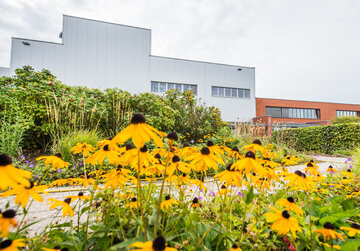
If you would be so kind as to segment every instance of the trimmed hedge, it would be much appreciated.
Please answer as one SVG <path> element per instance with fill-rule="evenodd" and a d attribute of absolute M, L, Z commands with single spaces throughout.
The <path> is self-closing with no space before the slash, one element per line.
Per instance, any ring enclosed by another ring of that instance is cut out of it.
<path fill-rule="evenodd" d="M 353 149 L 360 146 L 360 123 L 347 123 L 345 124 L 329 125 L 304 128 L 299 128 L 279 130 L 272 133 L 272 140 L 277 143 L 283 143 L 289 146 L 290 145 L 299 151 L 305 151 L 323 153 L 331 153 L 337 150 L 344 149 Z"/>

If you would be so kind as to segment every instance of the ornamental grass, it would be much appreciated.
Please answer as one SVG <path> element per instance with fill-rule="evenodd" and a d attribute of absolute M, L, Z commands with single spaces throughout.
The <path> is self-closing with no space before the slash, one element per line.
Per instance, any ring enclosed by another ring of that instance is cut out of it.
<path fill-rule="evenodd" d="M 31 177 L 31 173 L 16 167 L 9 156 L 0 154 L 0 181 L 1 196 L 7 198 L 15 208 L 0 208 L 0 250 L 131 250 L 162 251 L 185 250 L 357 250 L 360 245 L 360 216 L 359 203 L 360 189 L 358 172 L 351 169 L 341 171 L 334 164 L 322 174 L 314 161 L 310 161 L 297 170 L 291 172 L 289 166 L 298 164 L 300 159 L 295 156 L 283 156 L 281 163 L 274 162 L 280 158 L 273 151 L 273 145 L 263 145 L 259 139 L 248 145 L 228 147 L 214 144 L 211 140 L 199 147 L 179 143 L 176 132 L 164 133 L 147 124 L 143 114 L 135 114 L 126 128 L 113 137 L 99 141 L 96 148 L 80 141 L 71 151 L 83 158 L 83 175 L 66 179 L 59 179 L 46 186 L 48 170 L 68 168 L 69 163 L 62 160 L 61 155 L 43 156 L 37 158 L 45 167 L 44 175 L 39 179 Z M 25 219 L 34 202 L 45 204 L 56 212 L 54 216 L 63 216 L 64 223 L 58 223 L 54 220 L 35 235 L 29 233 L 28 229 L 33 223 Z M 76 184 L 78 191 L 62 198 L 43 198 L 50 188 Z M 22 215 L 16 219 L 17 213 Z"/>

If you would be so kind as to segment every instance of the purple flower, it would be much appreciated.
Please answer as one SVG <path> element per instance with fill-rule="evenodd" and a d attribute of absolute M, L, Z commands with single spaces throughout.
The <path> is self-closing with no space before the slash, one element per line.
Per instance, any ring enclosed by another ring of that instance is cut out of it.
<path fill-rule="evenodd" d="M 349 169 L 352 169 L 352 165 L 350 165 Z"/>
<path fill-rule="evenodd" d="M 29 164 L 30 169 L 31 168 L 35 166 L 34 164 Z"/>
<path fill-rule="evenodd" d="M 29 164 L 32 163 L 30 161 L 26 160 L 25 162 Z"/>
<path fill-rule="evenodd" d="M 350 161 L 352 158 L 350 157 L 346 160 Z"/>
<path fill-rule="evenodd" d="M 74 166 L 74 169 L 78 168 L 77 167 L 76 163 Z"/>
<path fill-rule="evenodd" d="M 80 167 L 82 164 L 82 162 L 80 162 L 79 165 Z"/>
<path fill-rule="evenodd" d="M 57 172 L 60 173 L 62 172 L 62 169 L 58 169 Z"/>
<path fill-rule="evenodd" d="M 216 195 L 214 191 L 211 191 L 209 194 L 210 196 L 215 197 Z"/>
<path fill-rule="evenodd" d="M 23 155 L 20 157 L 23 159 L 26 157 Z"/>
<path fill-rule="evenodd" d="M 35 178 L 39 177 L 37 176 L 39 175 L 35 175 Z"/>
<path fill-rule="evenodd" d="M 192 145 L 194 142 L 194 140 L 191 140 Z"/>
<path fill-rule="evenodd" d="M 331 185 L 330 188 L 334 187 L 334 185 Z"/>
<path fill-rule="evenodd" d="M 202 200 L 204 198 L 200 196 L 200 197 L 197 198 L 200 200 Z"/>
<path fill-rule="evenodd" d="M 244 197 L 244 194 L 240 192 L 238 192 L 238 195 Z"/>

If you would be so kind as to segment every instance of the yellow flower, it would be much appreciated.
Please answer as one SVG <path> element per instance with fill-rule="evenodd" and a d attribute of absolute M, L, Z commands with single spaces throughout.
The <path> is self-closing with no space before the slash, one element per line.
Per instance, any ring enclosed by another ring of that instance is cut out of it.
<path fill-rule="evenodd" d="M 243 146 L 243 150 L 248 151 L 250 151 L 254 153 L 259 152 L 261 153 L 263 157 L 268 157 L 268 153 L 266 148 L 262 146 L 261 140 L 257 139 L 255 140 L 254 140 L 252 144 Z"/>
<path fill-rule="evenodd" d="M 232 164 L 229 164 L 226 169 L 222 172 L 219 173 L 214 176 L 214 179 L 218 179 L 222 182 L 224 182 L 229 186 L 240 186 L 242 182 L 242 177 L 240 172 L 238 171 L 232 170 Z"/>
<path fill-rule="evenodd" d="M 53 168 L 57 169 L 68 168 L 69 163 L 62 160 L 62 155 L 59 153 L 52 156 L 42 156 L 37 158 L 36 161 L 43 160 L 45 165 L 49 165 L 51 164 Z"/>
<path fill-rule="evenodd" d="M 85 142 L 81 143 L 77 143 L 74 147 L 69 150 L 75 154 L 82 153 L 83 153 L 84 157 L 86 157 L 90 155 L 90 153 L 94 152 L 94 150 L 95 150 L 93 146 Z"/>
<path fill-rule="evenodd" d="M 199 208 L 203 206 L 200 204 L 199 204 L 198 198 L 195 197 L 192 202 L 191 206 L 189 207 L 194 208 Z"/>
<path fill-rule="evenodd" d="M 129 248 L 135 247 L 137 251 L 176 251 L 177 249 L 169 247 L 166 247 L 166 241 L 164 237 L 160 236 L 159 236 L 155 238 L 153 242 L 150 241 L 146 242 L 136 242 L 130 245 Z"/>
<path fill-rule="evenodd" d="M 338 240 L 338 238 L 339 238 L 343 240 L 345 239 L 342 236 L 342 234 L 338 233 L 334 230 L 335 228 L 330 222 L 326 222 L 323 227 L 325 228 L 321 229 L 318 229 L 314 231 L 322 235 L 324 239 L 324 241 L 327 241 L 327 239 L 334 239 Z"/>
<path fill-rule="evenodd" d="M 233 244 L 231 248 L 230 247 L 229 251 L 243 251 L 235 244 Z"/>
<path fill-rule="evenodd" d="M 285 166 L 289 166 L 296 165 L 297 163 L 294 158 L 293 156 L 287 156 L 286 158 L 281 161 L 281 163 Z"/>
<path fill-rule="evenodd" d="M 171 205 L 176 205 L 179 203 L 174 199 L 170 198 L 170 197 L 168 194 L 165 198 L 165 199 L 162 203 L 161 201 L 160 207 L 162 210 L 166 210 L 171 208 L 173 206 Z"/>
<path fill-rule="evenodd" d="M 56 186 L 63 186 L 67 184 L 72 185 L 74 182 L 72 178 L 67 178 L 69 179 L 59 179 L 52 182 L 49 186 L 50 188 Z"/>
<path fill-rule="evenodd" d="M 242 158 L 242 157 L 237 146 L 234 146 L 231 150 L 229 154 L 228 153 L 228 158 L 233 158 L 234 160 L 234 161 Z"/>
<path fill-rule="evenodd" d="M 1 249 L 0 250 L 5 251 L 18 251 L 20 247 L 21 248 L 26 246 L 26 244 L 22 242 L 25 240 L 23 239 L 9 240 L 9 239 L 1 242 L 0 245 Z"/>
<path fill-rule="evenodd" d="M 190 169 L 188 168 L 187 164 L 181 161 L 178 155 L 174 155 L 172 159 L 171 163 L 168 168 L 167 170 L 167 174 L 169 175 L 173 175 L 175 171 L 185 173 L 187 174 L 190 173 Z"/>
<path fill-rule="evenodd" d="M 101 165 L 104 161 L 106 159 L 111 163 L 109 164 L 114 164 L 118 161 L 119 157 L 119 156 L 118 152 L 115 151 L 110 149 L 109 145 L 105 145 L 102 147 L 97 151 L 88 157 L 85 161 L 88 164 L 94 165 L 98 164 Z"/>
<path fill-rule="evenodd" d="M 9 187 L 15 187 L 19 185 L 20 184 L 26 186 L 30 186 L 30 182 L 27 180 L 31 178 L 31 173 L 27 171 L 19 169 L 13 166 L 11 157 L 5 154 L 0 154 L 0 188 L 1 190 L 5 190 Z"/>
<path fill-rule="evenodd" d="M 290 216 L 289 212 L 285 210 L 281 212 L 273 208 L 274 212 L 276 213 L 266 213 L 265 216 L 267 221 L 270 222 L 274 222 L 271 227 L 272 230 L 276 230 L 280 236 L 288 233 L 290 231 L 295 237 L 296 231 L 302 232 L 301 231 L 301 229 L 296 219 Z"/>
<path fill-rule="evenodd" d="M 274 204 L 280 205 L 278 206 L 283 207 L 286 209 L 284 210 L 290 211 L 290 210 L 294 211 L 297 215 L 302 215 L 303 213 L 303 211 L 296 205 L 293 197 L 289 197 L 286 199 L 280 199 Z"/>
<path fill-rule="evenodd" d="M 18 186 L 12 189 L 1 194 L 2 197 L 6 197 L 14 195 L 16 195 L 15 200 L 14 199 L 15 204 L 21 204 L 22 207 L 25 208 L 29 200 L 30 195 L 34 200 L 35 200 L 39 202 L 43 202 L 43 198 L 42 197 L 39 193 L 43 193 L 47 194 L 48 193 L 43 191 L 48 188 L 46 185 L 38 186 L 34 186 L 34 183 L 30 181 L 30 186 L 28 187 L 22 186 Z"/>
<path fill-rule="evenodd" d="M 348 231 L 348 235 L 351 237 L 356 236 L 354 235 L 359 234 L 360 236 L 360 225 L 356 223 L 354 223 L 350 225 L 352 226 L 350 227 L 340 227 L 341 230 L 345 230 Z"/>
<path fill-rule="evenodd" d="M 262 166 L 255 160 L 255 156 L 254 152 L 250 151 L 249 151 L 245 154 L 245 158 L 242 159 L 237 161 L 233 164 L 234 169 L 243 172 L 245 169 L 245 174 L 254 173 L 262 177 L 266 176 L 269 173 L 267 169 Z"/>
<path fill-rule="evenodd" d="M 196 150 L 195 148 L 190 146 L 189 144 L 185 143 L 184 142 L 183 147 L 180 151 L 179 156 L 180 154 L 180 157 L 186 158 L 191 155 L 194 154 L 196 154 Z"/>
<path fill-rule="evenodd" d="M 319 245 L 320 244 L 327 247 L 339 250 L 341 250 L 341 247 L 337 245 L 332 245 L 331 243 L 331 245 L 327 243 L 324 243 L 319 241 Z"/>
<path fill-rule="evenodd" d="M 136 196 L 135 198 L 134 196 L 131 200 L 131 202 L 129 204 L 125 205 L 125 208 L 129 208 L 128 207 L 131 209 L 136 208 L 134 209 L 138 208 L 139 204 L 138 204 Z"/>
<path fill-rule="evenodd" d="M 118 144 L 122 144 L 131 138 L 136 148 L 142 148 L 146 142 L 150 142 L 151 138 L 153 140 L 156 146 L 162 147 L 163 145 L 162 141 L 162 137 L 166 136 L 166 134 L 162 132 L 157 130 L 151 126 L 146 123 L 145 117 L 141 114 L 138 113 L 133 115 L 130 125 L 128 126 L 113 138 L 113 141 Z"/>
<path fill-rule="evenodd" d="M 222 158 L 211 153 L 208 147 L 203 147 L 200 152 L 197 153 L 193 155 L 187 157 L 185 160 L 191 160 L 189 166 L 193 169 L 198 172 L 205 172 L 211 168 L 213 168 L 216 172 L 218 168 L 218 163 L 219 163 L 223 162 Z"/>
<path fill-rule="evenodd" d="M 7 237 L 9 233 L 9 228 L 12 227 L 12 228 L 16 226 L 17 224 L 16 220 L 15 219 L 16 212 L 14 210 L 10 209 L 8 210 L 7 210 L 2 213 L 0 213 L 0 237 Z"/>
<path fill-rule="evenodd" d="M 322 174 L 318 171 L 318 167 L 311 162 L 307 163 L 307 165 L 305 169 L 305 173 L 308 174 L 312 174 L 310 175 L 317 176 Z"/>
<path fill-rule="evenodd" d="M 108 189 L 110 186 L 112 189 L 116 189 L 118 187 L 123 187 L 128 180 L 128 176 L 124 176 L 122 172 L 120 170 L 115 169 L 111 170 L 106 174 L 101 176 L 104 178 L 105 185 L 105 189 Z M 122 167 L 121 169 L 123 169 Z"/>
<path fill-rule="evenodd" d="M 353 173 L 352 174 L 351 169 L 348 169 L 348 170 L 340 172 L 344 175 L 344 177 L 351 179 L 355 177 Z"/>
<path fill-rule="evenodd" d="M 228 189 L 227 188 L 225 185 L 222 185 L 221 188 L 215 195 L 216 196 L 220 194 L 222 196 L 224 196 L 230 193 L 231 191 Z"/>
<path fill-rule="evenodd" d="M 51 198 L 47 200 L 49 201 L 48 205 L 51 205 L 49 209 L 53 209 L 62 206 L 63 216 L 64 217 L 66 217 L 68 214 L 70 217 L 74 216 L 74 212 L 71 206 L 69 205 L 71 201 L 71 198 L 67 198 L 63 201 Z"/>
<path fill-rule="evenodd" d="M 90 196 L 83 195 L 85 194 L 83 192 L 79 192 L 78 195 L 74 196 L 67 196 L 66 199 L 69 198 L 71 199 L 71 203 L 72 202 L 78 199 L 84 201 L 88 200 L 89 198 L 90 200 Z"/>
<path fill-rule="evenodd" d="M 327 170 L 327 172 L 331 173 L 335 173 L 339 172 L 330 165 Z"/>
<path fill-rule="evenodd" d="M 310 177 L 298 170 L 294 172 L 296 173 L 282 173 L 283 176 L 284 174 L 284 179 L 288 181 L 287 186 L 291 187 L 292 190 L 295 190 L 300 189 L 306 191 L 307 191 L 313 188 L 315 185 L 314 181 Z"/>

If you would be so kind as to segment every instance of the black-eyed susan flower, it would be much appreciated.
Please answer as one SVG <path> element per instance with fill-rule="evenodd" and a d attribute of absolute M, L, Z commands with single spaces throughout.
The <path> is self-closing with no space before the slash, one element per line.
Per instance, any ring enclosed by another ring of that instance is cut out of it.
<path fill-rule="evenodd" d="M 331 249 L 332 250 L 336 249 L 337 250 L 341 250 L 341 247 L 338 245 L 334 245 L 331 243 L 332 244 L 324 243 L 319 241 L 319 244 L 327 247 Z"/>
<path fill-rule="evenodd" d="M 253 172 L 262 177 L 266 176 L 268 174 L 268 170 L 262 166 L 255 160 L 256 158 L 254 152 L 250 151 L 249 151 L 245 154 L 245 158 L 242 159 L 237 161 L 233 164 L 234 169 L 239 171 L 244 172 L 244 170 L 246 174 L 253 173 Z"/>
<path fill-rule="evenodd" d="M 168 194 L 165 198 L 165 200 L 161 202 L 160 207 L 162 210 L 166 210 L 170 209 L 173 205 L 177 205 L 178 203 L 178 201 L 174 199 L 170 198 L 170 197 Z"/>
<path fill-rule="evenodd" d="M 171 146 L 174 142 L 178 141 L 178 136 L 176 132 L 173 131 L 171 132 L 169 134 L 168 133 L 166 137 L 169 141 Z"/>
<path fill-rule="evenodd" d="M 72 178 L 67 178 L 69 179 L 59 179 L 52 182 L 49 186 L 51 188 L 55 186 L 63 186 L 68 185 L 66 184 L 72 185 L 74 182 Z"/>
<path fill-rule="evenodd" d="M 350 227 L 340 227 L 341 231 L 342 230 L 348 231 L 348 235 L 351 237 L 356 236 L 354 235 L 359 234 L 360 236 L 360 224 L 356 223 L 352 223 Z"/>
<path fill-rule="evenodd" d="M 145 118 L 142 114 L 138 113 L 134 114 L 129 125 L 113 138 L 113 141 L 118 144 L 122 144 L 132 137 L 133 144 L 134 142 L 135 147 L 139 149 L 143 147 L 145 143 L 150 142 L 152 139 L 156 146 L 162 147 L 163 145 L 162 141 L 162 137 L 166 136 L 166 134 L 162 132 L 157 130 L 151 126 L 145 123 L 147 122 Z"/>
<path fill-rule="evenodd" d="M 216 145 L 210 140 L 207 141 L 207 146 L 210 151 L 210 153 L 220 156 L 224 154 L 224 150 L 219 146 Z M 224 164 L 223 160 L 220 164 L 221 164 L 225 165 Z"/>
<path fill-rule="evenodd" d="M 273 211 L 275 211 L 275 213 L 266 213 L 265 216 L 267 221 L 269 222 L 273 222 L 271 229 L 277 231 L 279 235 L 284 235 L 290 232 L 295 236 L 296 232 L 297 231 L 301 232 L 301 229 L 296 219 L 296 218 L 291 217 L 288 211 L 286 210 L 282 211 L 282 212 L 273 208 Z"/>
<path fill-rule="evenodd" d="M 334 167 L 330 165 L 327 170 L 327 172 L 331 173 L 334 174 L 332 173 L 337 173 L 338 171 L 337 170 L 333 168 Z"/>
<path fill-rule="evenodd" d="M 285 156 L 287 157 L 280 162 L 285 166 L 289 166 L 296 165 L 297 163 L 293 156 L 289 155 L 290 156 Z"/>
<path fill-rule="evenodd" d="M 224 185 L 222 185 L 220 189 L 216 194 L 216 196 L 219 195 L 224 196 L 230 193 L 231 191 Z"/>
<path fill-rule="evenodd" d="M 6 197 L 14 195 L 16 195 L 15 200 L 14 199 L 15 204 L 21 204 L 22 207 L 25 208 L 29 200 L 30 196 L 35 200 L 39 202 L 43 202 L 43 198 L 42 197 L 39 193 L 43 193 L 48 194 L 44 190 L 48 188 L 46 185 L 37 186 L 32 182 L 30 180 L 30 185 L 29 187 L 23 186 L 19 186 L 15 187 L 11 190 L 9 190 L 1 194 L 2 197 Z"/>
<path fill-rule="evenodd" d="M 229 251 L 242 251 L 239 246 L 238 248 L 238 245 L 234 244 L 233 244 L 231 248 L 230 247 Z"/>
<path fill-rule="evenodd" d="M 302 190 L 307 191 L 312 189 L 315 185 L 315 184 L 311 177 L 310 177 L 298 170 L 293 173 L 284 173 L 280 174 L 283 175 L 285 180 L 287 180 L 288 181 L 287 186 L 288 186 L 293 190 L 301 189 Z"/>
<path fill-rule="evenodd" d="M 190 207 L 193 208 L 198 208 L 203 206 L 199 203 L 199 200 L 196 196 L 192 201 L 192 203 Z"/>
<path fill-rule="evenodd" d="M 316 232 L 322 235 L 324 239 L 324 241 L 327 241 L 327 239 L 333 239 L 338 240 L 339 238 L 343 240 L 344 240 L 342 234 L 335 231 L 335 227 L 330 222 L 326 222 L 323 226 L 325 228 L 315 230 L 314 232 Z"/>
<path fill-rule="evenodd" d="M 88 164 L 95 165 L 99 164 L 99 165 L 103 164 L 104 160 L 106 159 L 108 160 L 110 164 L 115 164 L 118 162 L 119 158 L 119 154 L 117 151 L 113 150 L 108 146 L 110 145 L 103 145 L 99 150 L 95 152 L 86 159 L 85 162 Z"/>
<path fill-rule="evenodd" d="M 84 157 L 85 157 L 89 156 L 93 151 L 94 153 L 95 148 L 91 145 L 85 142 L 81 143 L 77 143 L 74 147 L 69 150 L 75 154 L 82 153 L 83 153 Z"/>
<path fill-rule="evenodd" d="M 36 161 L 44 160 L 43 161 L 45 165 L 50 165 L 54 168 L 58 170 L 59 169 L 66 168 L 67 170 L 69 163 L 62 160 L 62 155 L 59 153 L 56 154 L 52 156 L 42 156 L 37 158 Z"/>
<path fill-rule="evenodd" d="M 89 197 L 91 196 L 86 196 L 83 192 L 79 192 L 78 195 L 71 196 L 67 196 L 66 199 L 69 198 L 71 199 L 71 203 L 72 202 L 76 200 L 80 200 L 85 201 L 91 198 Z"/>
<path fill-rule="evenodd" d="M 254 153 L 260 152 L 261 153 L 263 157 L 268 157 L 268 153 L 266 148 L 262 146 L 262 144 L 260 140 L 259 139 L 255 139 L 252 143 L 253 144 L 243 146 L 243 150 L 247 152 L 248 151 L 250 151 Z"/>
<path fill-rule="evenodd" d="M 131 199 L 130 203 L 126 204 L 125 207 L 125 208 L 129 208 L 131 209 L 136 208 L 134 209 L 138 208 L 139 204 L 137 201 L 137 199 L 138 198 L 135 197 L 131 198 Z"/>
<path fill-rule="evenodd" d="M 139 160 L 140 162 L 140 166 L 141 168 L 146 167 L 150 165 L 155 164 L 157 163 L 157 159 L 151 154 L 150 154 L 146 145 L 145 145 L 139 149 L 136 149 L 137 153 L 136 155 L 140 157 L 139 158 L 137 157 L 133 158 L 132 162 L 130 163 L 132 168 L 136 170 L 137 171 Z"/>
<path fill-rule="evenodd" d="M 0 188 L 1 190 L 5 190 L 9 187 L 15 187 L 19 185 L 30 186 L 30 183 L 28 179 L 32 178 L 31 177 L 31 173 L 27 171 L 19 169 L 13 166 L 11 157 L 5 154 L 0 154 Z"/>
<path fill-rule="evenodd" d="M 48 200 L 48 205 L 51 205 L 49 209 L 53 209 L 58 207 L 62 207 L 63 215 L 63 217 L 66 217 L 68 214 L 70 217 L 74 216 L 74 212 L 71 206 L 70 207 L 71 198 L 67 198 L 63 201 L 52 198 L 51 198 L 49 199 Z"/>
<path fill-rule="evenodd" d="M 342 173 L 344 177 L 351 179 L 355 177 L 351 170 L 352 169 L 348 169 L 345 171 L 340 172 Z"/>
<path fill-rule="evenodd" d="M 16 226 L 17 224 L 15 217 L 16 213 L 15 210 L 10 209 L 5 211 L 0 214 L 0 237 L 7 237 L 9 233 L 9 228 L 12 228 Z"/>
<path fill-rule="evenodd" d="M 174 155 L 172 158 L 171 163 L 168 168 L 167 170 L 167 174 L 170 175 L 174 174 L 175 172 L 179 172 L 186 173 L 186 174 L 190 173 L 190 170 L 185 162 L 181 161 L 181 160 L 178 155 Z"/>
<path fill-rule="evenodd" d="M 228 155 L 229 158 L 233 158 L 234 160 L 234 161 L 242 158 L 241 154 L 240 153 L 239 148 L 236 146 L 234 146 L 231 150 Z"/>
<path fill-rule="evenodd" d="M 302 215 L 303 213 L 303 212 L 295 203 L 295 201 L 293 197 L 289 197 L 286 199 L 280 199 L 274 204 L 280 205 L 278 206 L 283 207 L 288 211 L 293 211 L 298 215 Z"/>
<path fill-rule="evenodd" d="M 18 251 L 20 247 L 21 248 L 26 246 L 27 245 L 23 242 L 26 240 L 22 239 L 20 239 L 12 240 L 8 239 L 3 241 L 0 243 L 0 250 L 5 251 Z"/>
<path fill-rule="evenodd" d="M 118 169 L 112 169 L 114 170 L 109 170 L 106 174 L 102 175 L 102 178 L 104 178 L 105 188 L 106 189 L 110 188 L 115 189 L 118 187 L 123 187 L 125 184 L 129 179 L 129 175 L 123 175 L 123 172 L 116 170 Z"/>
<path fill-rule="evenodd" d="M 170 247 L 166 247 L 166 241 L 164 237 L 160 236 L 159 236 L 155 238 L 153 242 L 150 241 L 146 242 L 136 242 L 130 245 L 129 248 L 138 248 L 135 250 L 140 251 L 176 251 L 177 249 Z"/>
<path fill-rule="evenodd" d="M 319 167 L 316 165 L 313 164 L 315 163 L 310 162 L 308 163 L 307 164 L 305 169 L 305 173 L 308 174 L 310 174 L 314 176 L 321 175 L 321 174 L 318 170 Z"/>
<path fill-rule="evenodd" d="M 223 162 L 222 158 L 218 156 L 211 153 L 208 147 L 203 147 L 199 152 L 193 155 L 188 156 L 185 160 L 189 160 L 191 161 L 189 165 L 190 167 L 191 168 L 198 172 L 204 173 L 208 170 L 212 168 L 213 170 L 217 171 L 218 167 L 218 163 L 222 163 Z"/>
<path fill-rule="evenodd" d="M 196 153 L 196 149 L 195 148 L 190 146 L 188 143 L 185 143 L 184 142 L 183 147 L 180 151 L 179 155 L 184 158 L 186 158 L 191 155 Z"/>
<path fill-rule="evenodd" d="M 215 175 L 214 178 L 226 183 L 226 185 L 230 186 L 234 185 L 235 186 L 240 186 L 242 182 L 242 176 L 240 172 L 239 171 L 235 171 L 231 164 L 229 164 L 224 171 L 221 172 Z"/>

